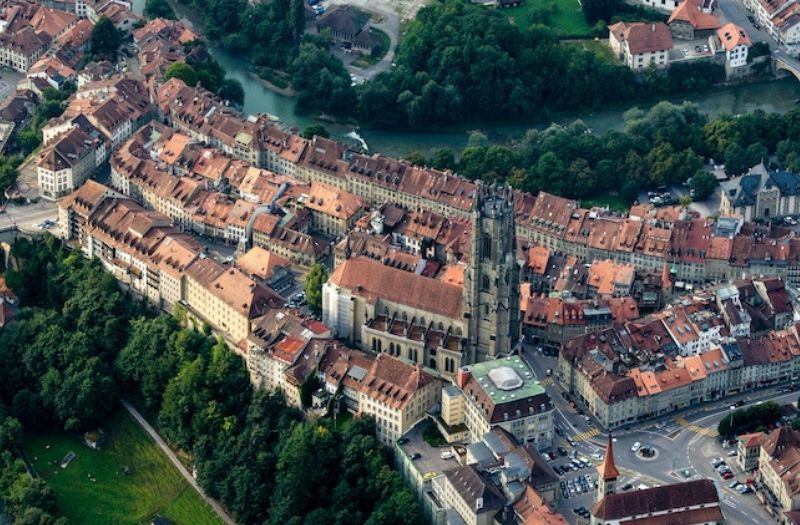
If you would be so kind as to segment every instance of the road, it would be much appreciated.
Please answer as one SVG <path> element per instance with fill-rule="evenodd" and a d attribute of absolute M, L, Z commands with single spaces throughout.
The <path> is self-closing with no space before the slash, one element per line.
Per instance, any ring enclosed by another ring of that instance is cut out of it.
<path fill-rule="evenodd" d="M 772 39 L 764 28 L 756 29 L 752 23 L 748 20 L 747 16 L 753 16 L 744 6 L 739 0 L 719 0 L 718 7 L 724 20 L 735 24 L 745 29 L 752 42 L 766 41 L 773 49 L 778 46 Z"/>
<path fill-rule="evenodd" d="M 699 478 L 709 478 L 716 481 L 727 522 L 736 525 L 749 525 L 753 523 L 770 523 L 772 520 L 753 494 L 742 495 L 728 487 L 730 480 L 723 482 L 710 464 L 710 459 L 720 456 L 726 459 L 741 483 L 746 477 L 727 454 L 731 449 L 724 449 L 716 436 L 716 428 L 720 420 L 729 413 L 731 404 L 741 399 L 746 406 L 762 400 L 772 400 L 785 403 L 797 400 L 797 392 L 778 393 L 779 386 L 763 390 L 754 391 L 633 425 L 613 432 L 615 462 L 621 473 L 620 486 L 629 483 L 634 487 L 644 484 L 649 487 Z M 546 377 L 546 369 L 557 369 L 557 358 L 540 354 L 535 347 L 526 345 L 522 355 L 551 397 L 555 406 L 554 423 L 564 434 L 555 445 L 569 451 L 574 449 L 579 457 L 591 458 L 593 454 L 603 453 L 609 436 L 593 421 L 588 421 L 572 407 L 562 395 L 563 389 L 550 377 Z M 595 498 L 594 491 L 559 502 L 559 509 L 569 521 L 574 522 L 577 518 L 572 509 L 582 506 L 590 507 Z M 632 451 L 632 445 L 637 442 L 656 451 L 656 457 L 645 460 Z M 586 469 L 564 474 L 563 481 L 587 474 L 596 477 L 595 469 Z M 569 463 L 568 458 L 557 457 L 552 466 Z M 574 439 L 575 447 L 570 446 L 566 438 Z M 682 473 L 688 469 L 688 478 Z"/>
<path fill-rule="evenodd" d="M 36 225 L 47 219 L 57 221 L 58 217 L 58 212 L 57 203 L 43 201 L 35 204 L 21 205 L 16 205 L 12 203 L 7 204 L 4 212 L 0 214 L 0 231 L 16 226 L 17 227 L 24 230 L 37 230 Z"/>
<path fill-rule="evenodd" d="M 131 415 L 150 436 L 167 456 L 191 486 L 198 492 L 201 497 L 217 514 L 227 525 L 236 525 L 236 523 L 214 499 L 207 497 L 194 478 L 178 459 L 170 448 L 153 428 L 135 408 L 126 401 L 122 400 L 123 405 Z"/>
<path fill-rule="evenodd" d="M 373 21 L 370 25 L 383 31 L 390 37 L 390 48 L 378 64 L 363 68 L 351 65 L 347 57 L 339 55 L 349 72 L 355 76 L 357 84 L 370 80 L 380 73 L 390 69 L 395 57 L 395 52 L 398 42 L 400 27 L 400 18 L 393 7 L 385 2 L 362 0 L 324 0 L 320 3 L 328 10 L 334 5 L 352 5 L 381 18 L 379 22 Z"/>

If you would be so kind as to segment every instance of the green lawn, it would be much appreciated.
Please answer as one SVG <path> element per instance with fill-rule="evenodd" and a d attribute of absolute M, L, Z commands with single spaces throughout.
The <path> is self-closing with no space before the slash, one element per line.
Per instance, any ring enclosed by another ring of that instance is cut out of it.
<path fill-rule="evenodd" d="M 160 514 L 180 525 L 216 525 L 222 523 L 210 507 L 206 505 L 149 437 L 131 418 L 126 411 L 120 409 L 119 413 L 110 420 L 105 427 L 108 438 L 101 451 L 95 451 L 85 446 L 79 436 L 60 432 L 44 435 L 30 436 L 24 447 L 39 473 L 55 489 L 59 511 L 72 523 L 86 525 L 129 524 L 149 524 L 153 515 Z M 78 457 L 65 469 L 60 469 L 59 462 L 70 451 L 74 451 Z M 131 470 L 130 476 L 122 472 L 127 464 Z"/>
<path fill-rule="evenodd" d="M 512 18 L 519 27 L 526 28 L 544 19 L 548 20 L 547 24 L 566 37 L 579 37 L 584 36 L 588 37 L 592 35 L 591 27 L 586 23 L 581 7 L 577 0 L 524 0 L 521 6 L 501 10 L 502 13 Z"/>
<path fill-rule="evenodd" d="M 618 195 L 605 194 L 581 200 L 581 205 L 583 208 L 600 207 L 608 207 L 614 211 L 628 211 L 632 202 Z"/>
<path fill-rule="evenodd" d="M 562 42 L 562 45 L 579 49 L 595 53 L 599 58 L 611 63 L 615 63 L 614 57 L 608 45 L 606 40 L 599 40 L 597 41 L 588 39 L 585 40 Z"/>

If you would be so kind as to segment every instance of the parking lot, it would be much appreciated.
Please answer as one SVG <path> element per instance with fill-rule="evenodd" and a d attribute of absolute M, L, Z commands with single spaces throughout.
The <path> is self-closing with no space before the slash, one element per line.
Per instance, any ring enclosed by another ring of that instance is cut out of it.
<path fill-rule="evenodd" d="M 458 463 L 454 457 L 447 459 L 442 459 L 442 453 L 452 450 L 449 446 L 443 447 L 432 447 L 424 440 L 423 435 L 427 422 L 421 422 L 405 435 L 403 440 L 399 443 L 401 449 L 413 462 L 418 471 L 427 477 L 432 477 L 450 469 L 457 467 Z"/>

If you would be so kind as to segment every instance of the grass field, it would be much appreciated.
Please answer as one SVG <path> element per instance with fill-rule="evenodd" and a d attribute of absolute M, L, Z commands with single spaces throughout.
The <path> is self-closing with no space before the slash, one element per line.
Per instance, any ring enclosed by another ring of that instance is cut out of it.
<path fill-rule="evenodd" d="M 613 195 L 607 194 L 605 195 L 600 195 L 590 198 L 581 200 L 581 205 L 583 208 L 600 207 L 608 207 L 612 210 L 617 211 L 628 211 L 632 202 L 618 195 Z"/>
<path fill-rule="evenodd" d="M 549 26 L 563 35 L 571 37 L 591 36 L 592 32 L 585 20 L 581 7 L 577 0 L 524 0 L 521 6 L 501 10 L 502 13 L 512 18 L 519 27 L 526 28 L 530 26 L 537 17 L 536 13 L 540 11 L 550 12 L 550 5 L 554 6 L 553 11 L 549 16 Z"/>
<path fill-rule="evenodd" d="M 59 511 L 72 523 L 88 525 L 127 524 L 149 524 L 154 514 L 159 514 L 180 525 L 215 525 L 223 523 L 185 480 L 145 432 L 121 409 L 106 425 L 107 441 L 100 451 L 90 449 L 83 444 L 79 436 L 61 432 L 29 437 L 25 446 L 26 451 L 40 474 L 56 492 Z M 58 464 L 70 450 L 78 455 L 66 469 L 61 469 Z M 123 471 L 127 464 L 132 472 L 126 476 Z"/>
<path fill-rule="evenodd" d="M 605 40 L 599 40 L 597 41 L 589 39 L 586 40 L 562 42 L 563 45 L 595 53 L 598 57 L 608 62 L 613 63 L 615 62 L 613 54 L 611 50 L 607 45 Z"/>

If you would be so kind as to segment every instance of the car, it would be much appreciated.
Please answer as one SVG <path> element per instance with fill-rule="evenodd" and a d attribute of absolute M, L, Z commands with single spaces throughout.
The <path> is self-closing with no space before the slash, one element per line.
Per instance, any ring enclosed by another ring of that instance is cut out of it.
<path fill-rule="evenodd" d="M 635 442 L 631 449 L 631 451 L 635 453 L 639 451 L 640 450 L 642 445 L 639 441 Z"/>
<path fill-rule="evenodd" d="M 710 462 L 715 468 L 725 463 L 725 460 L 721 457 L 714 457 Z"/>
<path fill-rule="evenodd" d="M 740 483 L 736 480 L 734 480 L 727 486 L 731 489 L 732 489 L 736 488 L 739 484 Z"/>
<path fill-rule="evenodd" d="M 550 370 L 549 367 L 546 371 L 546 376 L 548 377 L 552 376 L 553 372 L 551 368 Z"/>
<path fill-rule="evenodd" d="M 752 15 L 748 15 L 747 18 L 748 21 L 752 23 L 755 23 L 755 20 L 753 16 Z"/>
<path fill-rule="evenodd" d="M 722 478 L 726 480 L 730 479 L 734 477 L 733 473 L 729 471 L 726 471 L 722 476 Z"/>
<path fill-rule="evenodd" d="M 709 50 L 709 48 L 707 44 L 704 44 L 703 46 L 703 50 L 704 52 L 708 52 Z"/>
<path fill-rule="evenodd" d="M 564 391 L 562 391 L 561 394 L 564 399 L 568 401 L 570 400 L 568 393 Z"/>
<path fill-rule="evenodd" d="M 568 454 L 566 450 L 561 447 L 558 447 L 557 452 L 560 456 L 564 457 Z"/>
<path fill-rule="evenodd" d="M 734 403 L 734 406 L 738 408 L 738 407 L 742 407 L 744 405 L 744 401 L 743 400 L 739 400 Z"/>
<path fill-rule="evenodd" d="M 741 494 L 746 494 L 752 492 L 752 490 L 748 485 L 742 484 L 735 489 L 736 490 Z"/>
<path fill-rule="evenodd" d="M 727 456 L 732 457 L 736 456 L 737 454 L 737 450 L 733 449 L 729 451 L 728 450 Z"/>
<path fill-rule="evenodd" d="M 698 54 L 701 50 L 700 46 L 698 45 L 697 44 L 694 48 L 695 52 L 698 52 Z"/>
<path fill-rule="evenodd" d="M 325 8 L 323 6 L 319 5 L 315 5 L 313 8 L 315 12 L 316 15 L 320 15 L 324 13 L 325 12 Z"/>
<path fill-rule="evenodd" d="M 410 455 L 410 459 L 412 460 L 416 460 L 421 458 L 422 457 L 420 453 L 414 453 Z"/>
<path fill-rule="evenodd" d="M 408 443 L 409 439 L 406 437 L 402 437 L 398 439 L 397 443 L 400 445 L 404 445 L 404 444 Z"/>
<path fill-rule="evenodd" d="M 599 452 L 595 452 L 591 454 L 592 459 L 601 460 L 603 459 L 603 454 Z"/>
<path fill-rule="evenodd" d="M 576 446 L 576 442 L 571 438 L 568 438 L 567 440 L 570 446 L 574 447 Z"/>
<path fill-rule="evenodd" d="M 756 22 L 754 22 L 753 25 L 754 28 L 758 30 L 762 29 L 761 28 L 761 25 Z"/>
<path fill-rule="evenodd" d="M 581 514 L 584 508 L 585 507 L 577 507 L 572 509 L 573 513 L 577 514 Z"/>
<path fill-rule="evenodd" d="M 455 457 L 455 454 L 451 451 L 443 451 L 440 455 L 441 459 L 446 460 L 451 459 Z"/>
<path fill-rule="evenodd" d="M 632 489 L 633 487 L 631 483 L 626 483 L 620 488 L 624 491 L 627 491 Z"/>

